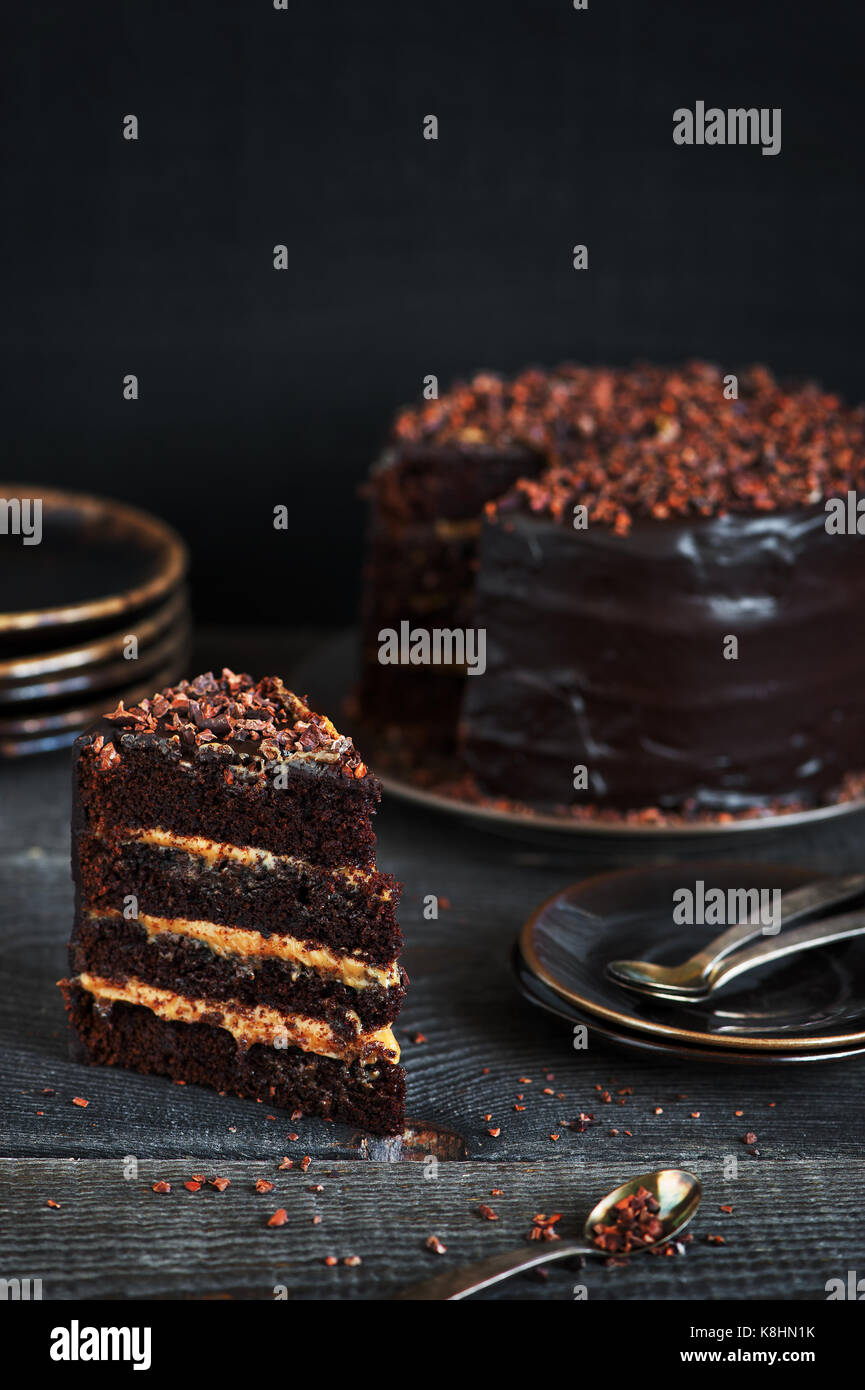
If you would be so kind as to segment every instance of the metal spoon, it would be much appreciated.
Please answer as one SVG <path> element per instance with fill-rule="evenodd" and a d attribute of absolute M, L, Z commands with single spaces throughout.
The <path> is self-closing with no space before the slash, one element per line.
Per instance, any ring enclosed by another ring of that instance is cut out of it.
<path fill-rule="evenodd" d="M 635 1253 L 674 1239 L 690 1221 L 696 1212 L 702 1196 L 702 1184 L 696 1176 L 686 1170 L 662 1169 L 630 1180 L 603 1198 L 593 1209 L 585 1222 L 582 1241 L 538 1242 L 534 1248 L 529 1246 L 495 1255 L 469 1266 L 448 1271 L 411 1287 L 395 1296 L 398 1300 L 459 1300 L 525 1270 L 557 1260 L 582 1255 L 610 1255 L 593 1244 L 593 1230 L 596 1225 L 609 1223 L 617 1202 L 634 1195 L 641 1186 L 651 1192 L 661 1206 L 657 1216 L 664 1228 L 658 1239 L 629 1253 Z"/>
<path fill-rule="evenodd" d="M 669 967 L 641 961 L 621 960 L 610 962 L 607 967 L 608 974 L 618 982 L 630 988 L 676 1000 L 703 999 L 719 983 L 716 979 L 713 987 L 709 982 L 720 963 L 746 943 L 762 938 L 767 940 L 763 923 L 757 921 L 736 924 L 713 940 L 702 950 L 680 965 Z M 782 894 L 780 931 L 814 912 L 830 909 L 865 893 L 865 875 L 850 875 L 842 878 L 822 880 Z"/>
<path fill-rule="evenodd" d="M 698 994 L 691 991 L 679 994 L 672 990 L 646 989 L 642 986 L 632 985 L 628 986 L 642 993 L 648 993 L 660 1001 L 673 1002 L 697 1002 L 707 999 L 732 980 L 757 967 L 799 952 L 865 934 L 865 913 L 860 911 L 835 917 L 827 921 L 807 924 L 733 954 L 709 972 L 703 992 Z"/>

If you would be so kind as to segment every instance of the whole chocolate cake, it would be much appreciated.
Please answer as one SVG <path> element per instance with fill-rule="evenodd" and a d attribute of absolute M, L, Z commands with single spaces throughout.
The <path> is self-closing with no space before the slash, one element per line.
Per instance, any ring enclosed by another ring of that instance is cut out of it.
<path fill-rule="evenodd" d="M 865 537 L 827 526 L 826 500 L 865 492 L 865 416 L 813 385 L 781 387 L 764 367 L 730 376 L 703 362 L 676 368 L 530 370 L 507 383 L 489 374 L 397 417 L 390 449 L 371 477 L 374 512 L 365 601 L 365 682 L 379 718 L 422 718 L 425 679 L 429 721 L 442 719 L 442 699 L 432 681 L 450 679 L 448 715 L 459 707 L 459 750 L 482 793 L 539 806 L 594 806 L 627 813 L 654 808 L 687 815 L 821 804 L 841 795 L 846 778 L 865 769 L 865 656 L 860 615 L 865 597 Z M 486 670 L 474 676 L 379 664 L 375 636 L 400 618 L 427 625 L 470 624 L 486 633 Z M 436 524 L 462 522 L 461 553 L 445 568 Z M 394 560 L 383 583 L 377 557 L 384 541 L 397 551 L 402 533 L 413 558 L 401 571 Z"/>
<path fill-rule="evenodd" d="M 76 914 L 70 948 L 71 978 L 61 983 L 83 1058 L 195 1082 L 298 1111 L 342 1119 L 385 1134 L 402 1131 L 404 1115 L 404 1081 L 392 1025 L 405 995 L 405 977 L 396 960 L 402 941 L 395 915 L 401 885 L 376 869 L 372 823 L 381 790 L 352 743 L 274 677 L 259 681 L 225 670 L 167 689 L 129 709 L 119 708 L 76 744 L 73 831 Z"/>

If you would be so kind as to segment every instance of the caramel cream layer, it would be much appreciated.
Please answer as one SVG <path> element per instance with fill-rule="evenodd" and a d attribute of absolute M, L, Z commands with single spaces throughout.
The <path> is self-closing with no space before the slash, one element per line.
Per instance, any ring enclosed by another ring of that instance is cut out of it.
<path fill-rule="evenodd" d="M 349 1039 L 344 1039 L 335 1034 L 326 1022 L 298 1014 L 283 1014 L 265 1005 L 230 1008 L 223 1002 L 190 997 L 150 985 L 131 977 L 120 983 L 86 973 L 79 974 L 76 982 L 97 1000 L 122 1002 L 145 1007 L 164 1020 L 188 1023 L 203 1022 L 229 1031 L 241 1047 L 259 1044 L 279 1048 L 295 1046 L 307 1052 L 349 1062 L 357 1058 L 365 1063 L 386 1062 L 393 1065 L 399 1061 L 400 1051 L 393 1032 L 387 1027 Z"/>
<path fill-rule="evenodd" d="M 281 935 L 266 936 L 255 930 L 222 925 L 203 920 L 165 917 L 139 912 L 135 920 L 143 927 L 151 938 L 164 934 L 193 938 L 223 956 L 274 958 L 302 966 L 336 979 L 357 991 L 376 984 L 386 989 L 399 985 L 400 977 L 396 962 L 386 967 L 372 965 L 349 955 L 341 956 L 324 947 L 312 947 L 293 937 Z M 88 913 L 91 918 L 119 918 L 123 915 L 116 909 Z"/>
<path fill-rule="evenodd" d="M 337 876 L 349 884 L 367 884 L 374 877 L 370 871 L 352 866 L 333 867 L 316 865 L 296 856 L 280 855 L 250 846 L 238 846 L 200 836 L 187 836 L 155 827 L 144 829 L 129 827 L 122 830 L 122 838 L 167 848 L 174 848 L 203 859 L 211 865 L 228 860 L 250 867 L 258 866 L 271 871 L 280 863 L 301 869 Z M 384 889 L 374 895 L 381 901 L 389 901 L 392 897 L 391 889 Z"/>

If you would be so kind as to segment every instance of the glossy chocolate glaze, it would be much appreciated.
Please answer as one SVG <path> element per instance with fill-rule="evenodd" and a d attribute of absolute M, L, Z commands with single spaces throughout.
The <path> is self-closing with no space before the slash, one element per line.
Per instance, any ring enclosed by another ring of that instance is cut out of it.
<path fill-rule="evenodd" d="M 715 809 L 729 812 L 776 802 L 812 805 L 832 799 L 846 773 L 865 769 L 865 646 L 862 616 L 865 603 L 865 538 L 826 534 L 823 505 L 796 513 L 731 514 L 717 518 L 681 521 L 638 520 L 624 538 L 597 524 L 582 532 L 519 512 L 484 521 L 474 623 L 487 628 L 487 670 L 466 682 L 461 730 L 463 755 L 485 793 L 546 805 L 592 802 L 612 808 Z M 573 768 L 582 763 L 588 770 L 588 789 L 573 789 Z M 727 636 L 738 638 L 738 659 L 724 659 Z"/>

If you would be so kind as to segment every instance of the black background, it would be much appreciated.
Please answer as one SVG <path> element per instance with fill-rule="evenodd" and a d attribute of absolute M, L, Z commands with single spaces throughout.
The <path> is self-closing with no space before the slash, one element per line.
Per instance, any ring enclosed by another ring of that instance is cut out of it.
<path fill-rule="evenodd" d="M 577 13 L 569 0 L 301 3 L 276 12 L 270 0 L 72 3 L 19 6 L 4 22 L 3 120 L 5 309 L 2 315 L 4 471 L 10 479 L 99 490 L 143 504 L 174 522 L 192 545 L 198 618 L 218 595 L 222 620 L 269 621 L 347 621 L 355 608 L 363 509 L 355 493 L 397 404 L 417 396 L 423 377 L 542 363 L 709 356 L 727 366 L 763 359 L 781 371 L 815 375 L 858 400 L 863 390 L 862 280 L 863 176 L 862 20 L 856 6 L 594 0 Z M 696 103 L 783 108 L 782 153 L 771 159 L 755 148 L 679 148 L 672 143 L 672 111 Z M 138 143 L 122 139 L 122 117 L 133 112 L 141 123 Z M 291 531 L 272 530 L 272 508 L 291 507 Z M 122 400 L 122 377 L 139 375 L 141 400 Z M 422 139 L 423 116 L 434 113 L 441 124 L 437 143 Z M 589 271 L 572 270 L 573 244 L 589 245 Z M 289 246 L 289 270 L 272 270 L 273 244 Z"/>

